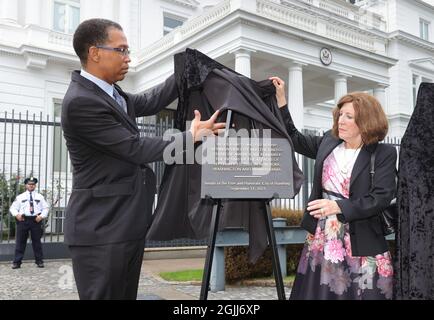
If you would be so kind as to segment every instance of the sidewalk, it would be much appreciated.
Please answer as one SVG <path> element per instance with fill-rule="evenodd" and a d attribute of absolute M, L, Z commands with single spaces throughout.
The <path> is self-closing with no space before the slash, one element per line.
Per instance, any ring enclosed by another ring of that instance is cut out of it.
<path fill-rule="evenodd" d="M 20 269 L 13 270 L 10 263 L 0 263 L 0 299 L 47 300 L 77 300 L 78 296 L 73 276 L 71 260 L 45 260 L 45 269 L 40 269 L 32 262 L 24 262 Z M 188 259 L 175 259 L 143 260 L 138 292 L 138 300 L 198 300 L 201 288 L 200 283 L 195 284 L 187 283 L 175 283 L 166 281 L 159 277 L 158 273 L 164 271 L 172 271 L 204 268 L 204 258 L 192 258 Z M 277 300 L 276 288 L 272 286 L 226 286 L 226 290 L 214 293 L 209 291 L 208 300 Z M 288 297 L 290 289 L 286 287 L 285 292 Z"/>

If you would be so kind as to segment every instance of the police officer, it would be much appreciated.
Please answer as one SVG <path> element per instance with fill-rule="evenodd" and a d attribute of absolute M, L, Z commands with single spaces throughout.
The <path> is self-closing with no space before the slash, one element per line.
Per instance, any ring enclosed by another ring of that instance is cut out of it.
<path fill-rule="evenodd" d="M 27 191 L 17 196 L 10 208 L 10 212 L 17 219 L 16 230 L 16 244 L 15 255 L 12 267 L 12 269 L 16 269 L 20 268 L 24 254 L 29 231 L 31 235 L 32 245 L 35 257 L 35 262 L 38 268 L 44 268 L 43 259 L 43 255 L 41 242 L 42 232 L 43 234 L 42 222 L 48 215 L 48 205 L 43 196 L 35 191 L 37 180 L 35 177 L 25 178 L 24 183 Z"/>

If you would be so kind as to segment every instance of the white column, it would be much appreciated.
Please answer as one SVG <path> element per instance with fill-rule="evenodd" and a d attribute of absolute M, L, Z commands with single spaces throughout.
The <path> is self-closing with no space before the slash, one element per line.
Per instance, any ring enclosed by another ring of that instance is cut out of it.
<path fill-rule="evenodd" d="M 115 10 L 114 4 L 114 0 L 103 0 L 99 2 L 101 3 L 101 5 L 100 9 L 99 9 L 101 13 L 101 17 L 111 20 L 115 20 L 114 16 Z"/>
<path fill-rule="evenodd" d="M 243 49 L 238 49 L 240 50 L 235 51 L 235 71 L 247 77 L 251 77 L 251 51 Z"/>
<path fill-rule="evenodd" d="M 348 93 L 347 84 L 347 78 L 351 76 L 341 73 L 338 74 L 331 77 L 334 79 L 334 94 L 335 104 L 337 104 L 340 98 L 346 94 Z"/>
<path fill-rule="evenodd" d="M 18 20 L 18 1 L 14 0 L 0 0 L 0 20 L 2 20 L 9 23 L 17 24 Z"/>
<path fill-rule="evenodd" d="M 304 109 L 303 86 L 303 73 L 302 68 L 304 64 L 296 62 L 293 62 L 288 69 L 289 74 L 287 88 L 288 86 L 288 107 L 295 125 L 300 132 L 303 129 L 304 125 L 303 121 L 304 117 Z"/>
<path fill-rule="evenodd" d="M 385 90 L 387 86 L 383 84 L 378 84 L 376 88 L 373 89 L 373 93 L 374 97 L 378 100 L 385 111 L 387 110 L 386 101 L 386 92 Z"/>
<path fill-rule="evenodd" d="M 41 5 L 40 0 L 26 0 L 25 5 L 25 24 L 29 24 L 38 25 L 39 27 L 41 20 L 41 10 L 40 12 Z"/>

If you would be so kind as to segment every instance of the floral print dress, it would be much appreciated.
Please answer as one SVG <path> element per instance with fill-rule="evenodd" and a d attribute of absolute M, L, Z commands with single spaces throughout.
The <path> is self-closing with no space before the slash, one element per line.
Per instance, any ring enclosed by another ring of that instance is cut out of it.
<path fill-rule="evenodd" d="M 349 229 L 348 223 L 341 223 L 334 214 L 318 220 L 316 231 L 314 235 L 308 234 L 300 259 L 294 284 L 291 293 L 290 299 L 322 299 L 326 300 L 343 299 L 392 299 L 392 288 L 393 272 L 391 256 L 389 251 L 373 256 L 352 256 Z M 323 166 L 322 184 L 324 192 L 322 197 L 335 200 L 349 197 L 349 190 L 350 176 L 343 174 L 336 159 L 336 152 L 332 152 L 326 159 Z M 356 159 L 353 159 L 352 168 Z"/>

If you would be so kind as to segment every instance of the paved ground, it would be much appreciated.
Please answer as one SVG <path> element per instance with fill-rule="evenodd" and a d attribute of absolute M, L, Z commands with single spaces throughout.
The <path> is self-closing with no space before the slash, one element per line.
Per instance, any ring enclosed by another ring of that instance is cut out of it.
<path fill-rule="evenodd" d="M 10 263 L 0 263 L 0 299 L 24 299 L 73 300 L 78 299 L 78 296 L 72 272 L 71 260 L 47 260 L 43 269 L 37 268 L 33 262 L 24 262 L 20 269 L 13 270 Z M 192 259 L 148 260 L 143 261 L 141 276 L 139 284 L 138 299 L 147 300 L 165 299 L 170 300 L 198 300 L 200 292 L 200 283 L 174 283 L 165 281 L 158 276 L 158 272 L 200 268 L 204 267 L 204 259 L 200 258 Z M 214 293 L 210 292 L 208 296 L 208 300 L 277 300 L 276 288 L 272 286 L 226 286 L 226 290 Z M 290 288 L 285 288 L 286 294 L 290 292 Z"/>

